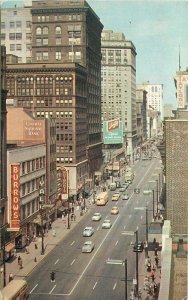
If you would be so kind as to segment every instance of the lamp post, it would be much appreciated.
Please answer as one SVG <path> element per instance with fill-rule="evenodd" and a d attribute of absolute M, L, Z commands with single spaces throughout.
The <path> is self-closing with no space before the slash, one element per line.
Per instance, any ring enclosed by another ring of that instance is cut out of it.
<path fill-rule="evenodd" d="M 67 229 L 70 229 L 70 210 L 69 195 L 70 190 L 69 175 L 69 169 L 67 172 L 68 180 L 67 178 L 68 182 L 67 196 L 68 200 L 68 212 L 67 225 Z"/>
<path fill-rule="evenodd" d="M 138 295 L 139 287 L 139 283 L 138 268 L 138 251 L 136 251 L 136 295 Z M 136 245 L 138 245 L 138 230 L 135 231 L 136 239 Z"/>
<path fill-rule="evenodd" d="M 115 265 L 124 265 L 125 269 L 125 287 L 124 298 L 125 300 L 129 299 L 127 297 L 127 259 L 123 260 L 111 259 L 110 259 L 106 260 L 107 265 L 108 264 Z"/>
<path fill-rule="evenodd" d="M 44 199 L 45 193 L 44 188 L 44 184 L 45 183 L 41 182 L 39 184 L 39 207 L 41 219 L 41 236 L 42 240 L 41 247 L 41 255 L 44 255 L 45 252 L 44 247 L 44 235 L 43 220 L 43 209 Z"/>

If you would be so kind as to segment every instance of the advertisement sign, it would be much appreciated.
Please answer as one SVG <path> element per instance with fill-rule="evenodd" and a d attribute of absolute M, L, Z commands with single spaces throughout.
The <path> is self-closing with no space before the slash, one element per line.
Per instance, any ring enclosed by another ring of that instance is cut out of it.
<path fill-rule="evenodd" d="M 9 217 L 10 231 L 19 231 L 20 229 L 20 165 L 18 164 L 11 164 L 10 167 L 11 168 L 10 173 L 11 178 L 10 179 L 10 212 Z"/>
<path fill-rule="evenodd" d="M 44 139 L 44 121 L 42 120 L 38 121 L 34 120 L 30 121 L 31 120 L 27 121 L 23 121 L 23 135 L 24 139 L 28 141 L 31 140 L 39 140 L 39 141 Z"/>
<path fill-rule="evenodd" d="M 178 74 L 177 79 L 177 96 L 178 104 L 178 108 L 184 108 L 184 106 L 188 104 L 188 75 L 184 75 Z"/>
<path fill-rule="evenodd" d="M 69 180 L 69 173 L 67 169 L 66 171 L 66 168 L 62 166 L 62 200 L 67 200 L 68 198 Z"/>
<path fill-rule="evenodd" d="M 118 144 L 123 143 L 123 128 L 122 121 L 119 120 L 121 119 L 114 119 L 116 120 L 104 121 L 103 126 L 103 140 L 104 144 Z"/>

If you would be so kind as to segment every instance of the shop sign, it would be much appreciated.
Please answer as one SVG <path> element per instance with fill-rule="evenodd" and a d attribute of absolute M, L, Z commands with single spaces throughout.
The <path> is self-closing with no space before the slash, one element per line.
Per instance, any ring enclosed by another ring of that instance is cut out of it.
<path fill-rule="evenodd" d="M 11 164 L 10 166 L 11 170 L 10 187 L 10 202 L 9 221 L 10 226 L 9 230 L 12 231 L 19 231 L 20 229 L 20 164 Z"/>
<path fill-rule="evenodd" d="M 68 176 L 69 178 L 68 169 L 67 171 L 65 167 L 62 167 L 62 198 L 63 200 L 68 199 L 68 187 L 69 189 L 68 184 Z"/>

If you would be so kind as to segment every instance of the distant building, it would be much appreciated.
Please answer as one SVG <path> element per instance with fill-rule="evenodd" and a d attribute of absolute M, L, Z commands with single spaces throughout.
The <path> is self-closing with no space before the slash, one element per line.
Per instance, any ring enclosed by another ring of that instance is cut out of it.
<path fill-rule="evenodd" d="M 176 90 L 177 108 L 181 108 L 188 107 L 188 71 L 177 71 L 176 73 L 176 77 L 174 79 Z"/>
<path fill-rule="evenodd" d="M 145 90 L 141 89 L 137 89 L 136 92 L 136 98 L 137 116 L 137 141 L 138 145 L 143 143 L 147 138 L 147 93 Z"/>
<path fill-rule="evenodd" d="M 128 143 L 127 147 L 130 154 L 136 145 L 137 141 L 136 99 L 136 49 L 133 43 L 125 38 L 124 34 L 119 32 L 114 32 L 111 30 L 103 30 L 102 35 L 101 47 L 102 47 L 102 111 L 102 122 L 105 121 L 119 118 L 123 122 L 124 138 L 123 144 Z"/>
<path fill-rule="evenodd" d="M 173 105 L 171 104 L 164 104 L 163 110 L 164 112 L 164 119 L 167 118 L 173 118 L 174 117 L 173 110 Z"/>

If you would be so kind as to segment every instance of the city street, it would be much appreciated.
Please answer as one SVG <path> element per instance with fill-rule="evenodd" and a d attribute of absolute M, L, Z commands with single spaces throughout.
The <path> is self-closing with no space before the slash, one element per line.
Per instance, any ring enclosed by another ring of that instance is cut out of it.
<path fill-rule="evenodd" d="M 148 188 L 148 181 L 151 180 L 151 175 L 159 164 L 159 159 L 144 161 L 137 161 L 134 167 L 135 177 L 134 182 L 128 187 L 129 201 L 121 200 L 117 202 L 109 201 L 106 206 L 102 207 L 93 206 L 78 225 L 74 227 L 71 231 L 40 264 L 27 279 L 29 285 L 30 295 L 29 299 L 69 299 L 73 300 L 82 299 L 124 299 L 125 283 L 125 268 L 121 265 L 112 265 L 105 263 L 109 259 L 123 260 L 127 257 L 128 265 L 128 274 L 127 283 L 129 296 L 132 285 L 132 281 L 135 277 L 136 265 L 135 253 L 132 251 L 135 238 L 134 233 L 138 227 L 138 234 L 139 240 L 145 241 L 145 210 L 136 210 L 133 208 L 148 206 L 149 213 L 148 220 L 151 221 L 152 217 L 152 197 L 148 195 L 143 195 L 143 190 Z M 82 253 L 81 249 L 85 240 L 92 240 L 96 247 L 92 253 Z M 95 231 L 92 237 L 88 238 L 82 236 L 82 232 L 86 226 L 93 226 Z M 113 226 L 109 229 L 101 229 L 102 221 L 107 217 L 111 220 Z M 98 222 L 92 222 L 91 218 L 94 212 L 100 212 L 103 219 Z M 110 215 L 111 206 L 119 206 L 120 212 L 118 215 Z M 139 256 L 139 270 L 144 265 L 145 255 L 143 251 Z M 50 274 L 53 270 L 55 273 L 55 282 L 51 282 Z M 134 193 L 134 188 L 139 188 L 141 193 L 137 194 Z M 113 192 L 109 192 L 109 199 L 111 199 Z M 139 274 L 140 281 L 143 274 Z"/>

